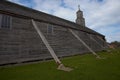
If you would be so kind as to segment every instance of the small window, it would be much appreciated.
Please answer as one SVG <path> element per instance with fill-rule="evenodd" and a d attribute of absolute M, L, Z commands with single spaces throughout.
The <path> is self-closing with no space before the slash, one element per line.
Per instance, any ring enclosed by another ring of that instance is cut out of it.
<path fill-rule="evenodd" d="M 8 15 L 4 15 L 0 14 L 0 28 L 10 28 L 11 26 L 11 16 Z"/>
<path fill-rule="evenodd" d="M 53 26 L 49 24 L 47 27 L 47 33 L 49 34 L 53 34 Z"/>

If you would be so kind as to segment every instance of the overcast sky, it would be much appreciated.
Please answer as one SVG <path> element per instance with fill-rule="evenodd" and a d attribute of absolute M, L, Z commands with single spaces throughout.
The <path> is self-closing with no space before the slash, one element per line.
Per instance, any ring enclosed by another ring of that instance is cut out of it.
<path fill-rule="evenodd" d="M 75 22 L 76 16 L 76 12 L 78 9 L 78 5 L 80 5 L 80 8 L 83 12 L 86 23 L 86 26 L 106 36 L 106 38 L 108 42 L 115 41 L 120 41 L 120 0 L 8 0 L 25 6 L 26 6 L 43 12 L 57 16 L 71 21 Z"/>

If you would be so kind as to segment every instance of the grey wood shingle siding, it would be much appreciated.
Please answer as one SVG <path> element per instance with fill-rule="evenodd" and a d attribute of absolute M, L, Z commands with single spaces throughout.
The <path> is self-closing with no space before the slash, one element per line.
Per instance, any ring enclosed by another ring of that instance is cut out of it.
<path fill-rule="evenodd" d="M 81 27 L 81 26 L 74 23 L 57 17 L 41 12 L 15 4 L 10 2 L 0 0 L 0 14 L 6 14 L 11 16 L 12 18 L 11 29 L 6 29 L 0 28 L 0 65 L 4 64 L 13 63 L 17 63 L 27 61 L 42 60 L 52 58 L 49 52 L 42 41 L 38 34 L 32 25 L 31 19 L 35 19 L 36 22 L 38 26 L 41 30 L 44 35 L 48 41 L 58 57 L 70 56 L 73 55 L 82 54 L 89 51 L 83 44 L 74 37 L 68 29 L 69 28 L 73 29 L 81 39 L 83 39 L 87 45 L 88 45 L 95 51 L 100 51 L 106 49 L 100 46 L 91 39 L 90 39 L 89 35 L 92 35 L 95 40 L 103 46 L 106 47 L 106 42 L 101 40 L 95 36 L 98 36 L 102 38 L 104 41 L 104 36 L 86 27 Z M 47 29 L 48 24 L 53 26 L 53 34 L 48 34 Z"/>
<path fill-rule="evenodd" d="M 104 35 L 101 34 L 86 27 L 82 27 L 82 26 L 70 21 L 57 17 L 49 14 L 45 13 L 35 10 L 34 10 L 30 8 L 19 5 L 11 2 L 1 1 L 0 6 L 1 8 L 0 9 L 1 13 L 2 11 L 6 12 L 5 11 L 8 13 L 9 11 L 9 13 L 13 13 L 15 17 L 15 14 L 17 16 L 18 15 L 25 18 L 31 18 L 36 19 L 36 20 L 45 22 L 50 23 L 56 25 L 63 26 L 64 27 L 68 27 L 80 30 L 86 32 L 93 34 L 104 36 Z"/>

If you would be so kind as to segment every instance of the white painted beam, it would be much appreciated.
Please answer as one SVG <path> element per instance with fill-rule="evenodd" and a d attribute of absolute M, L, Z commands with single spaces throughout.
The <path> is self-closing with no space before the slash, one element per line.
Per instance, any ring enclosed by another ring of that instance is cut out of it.
<path fill-rule="evenodd" d="M 51 55 L 54 59 L 56 63 L 61 64 L 61 62 L 56 55 L 54 51 L 50 45 L 45 37 L 41 31 L 39 27 L 38 29 L 38 27 L 33 19 L 32 18 L 32 23 L 37 32 L 41 38 L 43 42 L 49 51 Z"/>
<path fill-rule="evenodd" d="M 43 42 L 49 51 L 51 55 L 54 59 L 57 64 L 59 65 L 57 69 L 60 70 L 66 71 L 69 72 L 74 69 L 67 67 L 66 67 L 63 65 L 57 56 L 52 48 L 43 34 L 40 29 L 39 27 L 38 29 L 38 27 L 33 19 L 32 18 L 32 23 L 37 32 L 41 38 Z"/>
<path fill-rule="evenodd" d="M 68 30 L 81 42 L 91 53 L 92 51 L 92 54 L 96 56 L 98 58 L 100 58 L 100 56 L 95 53 L 83 40 L 71 29 Z"/>

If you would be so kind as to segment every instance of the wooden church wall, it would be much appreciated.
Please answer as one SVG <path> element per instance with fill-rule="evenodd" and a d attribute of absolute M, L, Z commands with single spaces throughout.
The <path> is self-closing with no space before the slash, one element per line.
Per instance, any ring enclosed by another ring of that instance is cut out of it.
<path fill-rule="evenodd" d="M 39 60 L 43 59 L 42 60 L 50 58 L 52 58 L 50 54 L 47 49 L 43 43 L 41 39 L 35 30 L 31 22 L 31 20 L 14 17 L 12 17 L 12 25 L 10 29 L 0 29 L 0 64 L 15 63 L 23 62 L 26 61 Z M 50 24 L 41 22 L 37 22 L 37 24 L 43 33 L 54 50 L 57 55 L 57 56 L 61 57 L 74 55 L 78 54 L 82 54 L 86 52 L 89 52 L 87 48 L 79 41 L 74 37 L 68 29 L 69 28 L 63 28 L 65 27 Z M 97 51 L 101 50 L 101 48 L 91 40 L 87 34 L 87 33 L 79 31 L 76 31 L 76 32 L 82 40 L 83 39 L 93 50 Z M 52 33 L 48 33 L 48 26 L 52 26 L 53 27 L 53 31 Z M 101 44 L 103 43 L 99 41 L 99 39 L 94 38 Z"/>

